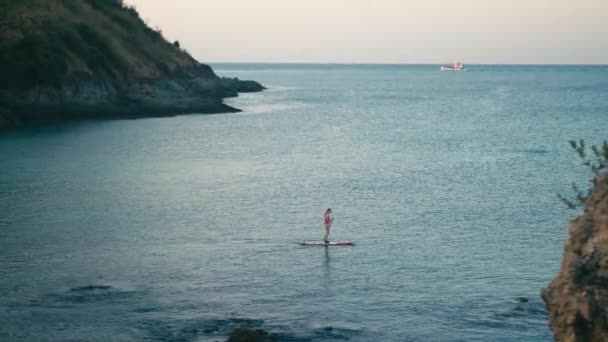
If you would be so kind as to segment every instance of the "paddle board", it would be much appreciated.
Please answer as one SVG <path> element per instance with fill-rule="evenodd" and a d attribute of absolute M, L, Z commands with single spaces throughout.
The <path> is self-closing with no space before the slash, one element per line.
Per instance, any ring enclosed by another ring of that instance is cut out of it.
<path fill-rule="evenodd" d="M 316 242 L 304 241 L 300 243 L 300 245 L 307 246 L 337 246 L 348 245 L 352 245 L 355 243 L 352 241 L 339 241 L 326 243 L 324 242 Z"/>

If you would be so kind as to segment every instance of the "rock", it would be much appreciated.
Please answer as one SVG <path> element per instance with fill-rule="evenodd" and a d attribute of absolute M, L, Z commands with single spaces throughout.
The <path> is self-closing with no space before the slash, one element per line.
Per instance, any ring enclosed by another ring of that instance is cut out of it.
<path fill-rule="evenodd" d="M 264 330 L 260 329 L 252 329 L 244 327 L 239 327 L 231 333 L 227 341 L 228 342 L 273 342 L 278 341 L 278 334 L 271 334 Z"/>
<path fill-rule="evenodd" d="M 234 78 L 222 77 L 221 79 L 222 85 L 228 89 L 238 93 L 239 92 L 257 92 L 262 91 L 266 88 L 259 83 L 255 81 L 249 80 L 239 80 L 238 78 Z"/>
<path fill-rule="evenodd" d="M 87 285 L 85 286 L 75 287 L 70 290 L 76 292 L 85 291 L 103 290 L 107 290 L 111 289 L 111 286 L 107 285 Z"/>
<path fill-rule="evenodd" d="M 558 273 L 548 286 L 541 290 L 541 295 L 550 314 L 550 326 L 557 341 L 608 341 L 608 176 L 604 173 L 599 179 L 596 187 L 591 195 L 586 201 L 584 207 L 584 213 L 572 220 L 569 225 L 569 237 L 566 242 L 561 267 Z"/>
<path fill-rule="evenodd" d="M 10 127 L 14 126 L 13 120 L 12 120 L 10 111 L 8 109 L 0 108 L 0 128 L 6 127 Z"/>

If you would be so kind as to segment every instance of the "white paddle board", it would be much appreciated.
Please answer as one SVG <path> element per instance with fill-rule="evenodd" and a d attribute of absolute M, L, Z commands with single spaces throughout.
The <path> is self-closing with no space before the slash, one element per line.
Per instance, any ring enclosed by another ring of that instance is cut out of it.
<path fill-rule="evenodd" d="M 352 245 L 355 243 L 352 241 L 340 241 L 330 242 L 326 243 L 321 241 L 319 242 L 302 241 L 299 245 L 306 246 L 339 246 L 348 245 Z"/>

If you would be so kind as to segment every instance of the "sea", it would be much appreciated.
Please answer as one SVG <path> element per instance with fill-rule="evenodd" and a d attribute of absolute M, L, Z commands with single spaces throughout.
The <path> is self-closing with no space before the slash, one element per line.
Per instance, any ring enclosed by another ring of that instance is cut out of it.
<path fill-rule="evenodd" d="M 239 113 L 125 120 L 65 122 L 0 131 L 0 341 L 225 341 L 231 331 L 242 326 L 274 333 L 283 341 L 553 341 L 540 291 L 558 272 L 569 221 L 581 211 L 568 209 L 557 196 L 574 197 L 573 183 L 586 190 L 591 176 L 568 142 L 583 139 L 588 146 L 607 140 L 608 96 L 608 66 L 467 65 L 467 72 L 441 72 L 435 65 L 252 64 L 212 64 L 218 75 L 257 80 L 268 88 L 265 92 L 242 94 L 225 102 L 243 110 Z M 323 214 L 330 207 L 334 216 L 330 241 L 353 240 L 354 246 L 299 246 L 301 241 L 319 241 L 324 237 Z"/>

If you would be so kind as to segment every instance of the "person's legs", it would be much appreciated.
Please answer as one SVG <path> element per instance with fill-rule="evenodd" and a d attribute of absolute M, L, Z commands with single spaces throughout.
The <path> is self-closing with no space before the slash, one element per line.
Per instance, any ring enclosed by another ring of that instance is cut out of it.
<path fill-rule="evenodd" d="M 325 230 L 324 241 L 327 242 L 328 242 L 328 239 L 330 231 L 330 225 L 326 224 L 325 226 Z"/>

